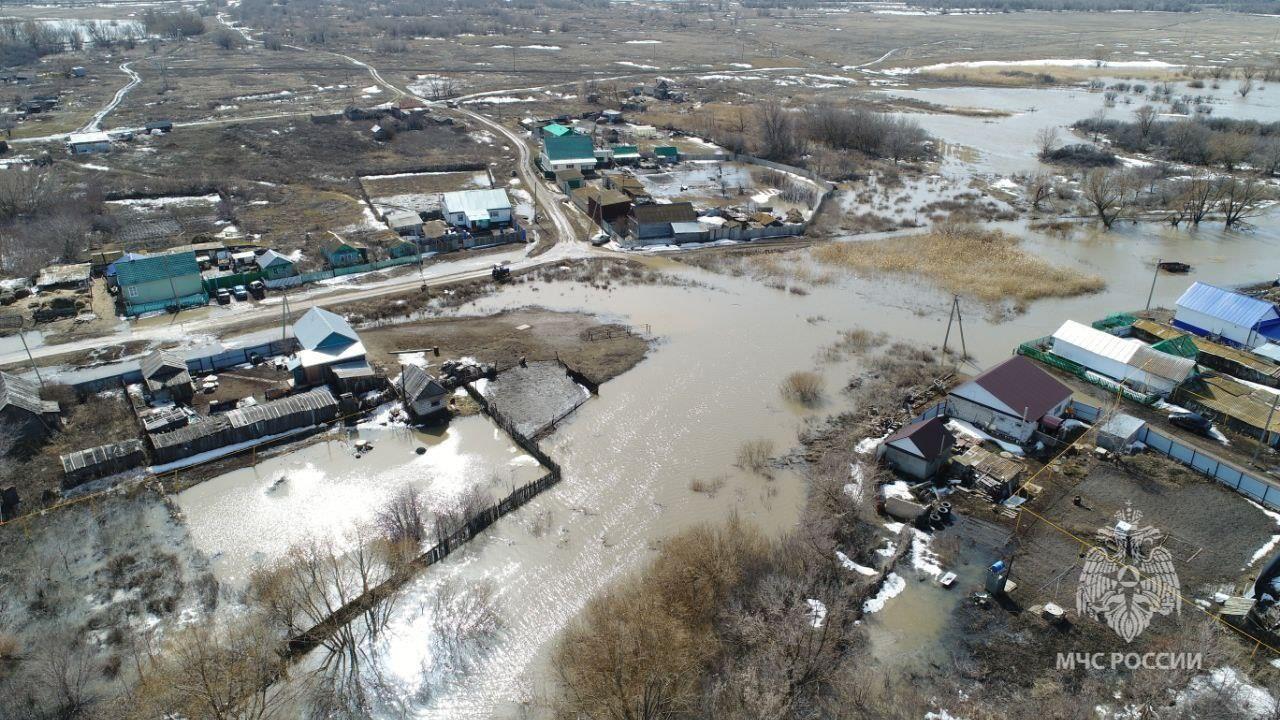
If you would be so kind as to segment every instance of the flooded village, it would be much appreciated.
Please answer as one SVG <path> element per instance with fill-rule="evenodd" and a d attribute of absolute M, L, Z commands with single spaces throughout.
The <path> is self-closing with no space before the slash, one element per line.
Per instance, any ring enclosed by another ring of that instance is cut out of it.
<path fill-rule="evenodd" d="M 0 44 L 12 93 L 0 158 L 0 717 L 43 718 L 1004 718 L 1036 713 L 1055 718 L 1274 718 L 1280 711 L 1280 140 L 1274 7 L 1011 8 L 930 3 L 532 3 L 516 12 L 496 3 L 361 7 L 326 0 L 301 6 L 246 1 L 12 8 Z"/>

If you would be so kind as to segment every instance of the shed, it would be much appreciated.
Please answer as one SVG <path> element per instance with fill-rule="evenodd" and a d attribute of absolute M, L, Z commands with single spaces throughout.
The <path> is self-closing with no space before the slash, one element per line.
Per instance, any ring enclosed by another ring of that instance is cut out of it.
<path fill-rule="evenodd" d="M 614 163 L 623 165 L 632 164 L 638 162 L 641 157 L 638 146 L 634 145 L 615 145 L 610 148 L 610 157 Z"/>
<path fill-rule="evenodd" d="M 403 367 L 400 387 L 404 404 L 415 417 L 422 419 L 444 411 L 448 408 L 445 401 L 448 391 L 423 366 L 411 364 Z"/>
<path fill-rule="evenodd" d="M 552 123 L 542 127 L 542 133 L 544 137 L 564 137 L 574 133 L 570 127 L 557 123 Z"/>
<path fill-rule="evenodd" d="M 1280 311 L 1271 303 L 1200 282 L 1196 282 L 1184 292 L 1177 302 L 1173 325 L 1198 335 L 1215 337 L 1235 346 L 1253 348 L 1274 341 L 1280 341 Z"/>
<path fill-rule="evenodd" d="M 147 391 L 153 400 L 189 403 L 194 395 L 191 376 L 186 362 L 174 353 L 164 350 L 156 350 L 140 358 L 139 365 Z"/>
<path fill-rule="evenodd" d="M 676 243 L 697 242 L 708 240 L 710 228 L 697 221 L 693 222 L 675 222 L 671 223 L 671 230 L 673 238 Z"/>
<path fill-rule="evenodd" d="M 171 132 L 174 126 L 173 121 L 163 120 L 147 122 L 145 126 L 146 133 L 167 133 Z"/>
<path fill-rule="evenodd" d="M 654 156 L 661 161 L 666 162 L 675 162 L 678 160 L 679 150 L 674 146 L 657 146 L 653 148 Z"/>
<path fill-rule="evenodd" d="M 420 215 L 416 212 L 408 210 L 392 210 L 384 214 L 384 219 L 390 229 L 401 236 L 421 236 L 423 222 Z"/>
<path fill-rule="evenodd" d="M 902 473 L 920 480 L 931 479 L 949 456 L 954 440 L 939 416 L 905 426 L 887 437 L 880 447 L 883 457 L 890 466 Z"/>
<path fill-rule="evenodd" d="M 51 288 L 73 288 L 78 289 L 88 287 L 90 281 L 91 263 L 77 263 L 71 264 L 51 265 L 41 270 L 37 278 L 36 286 L 42 289 Z"/>
<path fill-rule="evenodd" d="M 1028 441 L 1034 433 L 1041 418 L 1047 415 L 1060 416 L 1064 413 L 1072 397 L 1072 391 L 1024 356 L 1016 356 L 1002 362 L 949 392 L 947 403 L 949 414 L 983 428 L 990 432 L 1022 442 Z"/>
<path fill-rule="evenodd" d="M 111 140 L 107 133 L 103 132 L 85 132 L 68 134 L 67 145 L 69 152 L 73 155 L 108 152 L 111 148 Z"/>
<path fill-rule="evenodd" d="M 118 473 L 140 466 L 145 462 L 144 447 L 141 440 L 135 438 L 72 452 L 59 456 L 65 473 L 62 483 L 63 489 L 71 489 L 87 482 Z"/>
<path fill-rule="evenodd" d="M 201 418 L 183 428 L 169 432 L 149 434 L 148 438 L 153 448 L 155 460 L 161 463 L 170 463 L 201 453 L 214 451 L 233 444 L 253 441 L 303 428 L 311 427 L 331 421 L 338 415 L 338 404 L 330 390 L 322 387 L 281 399 L 234 410 L 224 414 Z"/>
<path fill-rule="evenodd" d="M 39 445 L 58 424 L 60 408 L 57 402 L 45 401 L 40 398 L 40 388 L 37 383 L 19 376 L 0 371 L 0 427 L 16 432 L 19 448 L 14 449 L 30 449 Z"/>
<path fill-rule="evenodd" d="M 639 244 L 644 244 L 648 241 L 658 241 L 672 238 L 672 223 L 697 223 L 697 214 L 690 202 L 660 204 L 656 203 L 633 205 L 628 219 L 627 230 L 633 241 Z"/>
<path fill-rule="evenodd" d="M 557 170 L 554 174 L 555 181 L 560 190 L 567 194 L 573 190 L 582 187 L 583 183 L 583 175 L 580 169 L 574 168 L 565 168 L 567 169 Z"/>
<path fill-rule="evenodd" d="M 1185 381 L 1195 370 L 1195 360 L 1153 349 L 1137 339 L 1121 338 L 1068 319 L 1052 336 L 1052 351 L 1055 355 L 1077 363 L 1092 371 L 1145 392 L 1167 395 L 1179 384 Z"/>
<path fill-rule="evenodd" d="M 1121 413 L 1117 413 L 1097 427 L 1097 445 L 1114 452 L 1123 453 L 1136 443 L 1141 432 L 1146 427 L 1146 422 L 1133 416 Z"/>

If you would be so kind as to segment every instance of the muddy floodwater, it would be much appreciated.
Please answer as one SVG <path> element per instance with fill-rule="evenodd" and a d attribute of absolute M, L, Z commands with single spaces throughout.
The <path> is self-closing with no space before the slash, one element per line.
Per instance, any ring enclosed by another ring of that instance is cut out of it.
<path fill-rule="evenodd" d="M 535 460 L 517 449 L 486 417 L 474 416 L 452 420 L 447 426 L 424 430 L 380 427 L 376 421 L 358 429 L 343 430 L 327 435 L 323 441 L 264 460 L 257 465 L 218 476 L 180 493 L 177 498 L 197 547 L 213 559 L 213 570 L 222 582 L 241 587 L 251 569 L 281 557 L 291 546 L 311 538 L 330 538 L 340 542 L 357 523 L 368 522 L 392 494 L 407 486 L 420 491 L 429 510 L 448 509 L 471 486 L 482 486 L 498 497 L 542 474 Z M 373 442 L 372 451 L 358 452 L 355 441 Z"/>
<path fill-rule="evenodd" d="M 380 679 L 391 683 L 419 717 L 510 717 L 548 690 L 548 657 L 558 632 L 593 595 L 646 561 L 663 539 L 700 521 L 718 521 L 735 512 L 775 534 L 794 526 L 803 496 L 802 478 L 781 469 L 769 480 L 735 468 L 737 450 L 746 439 L 769 438 L 781 454 L 797 444 L 797 433 L 810 419 L 841 411 L 844 406 L 839 390 L 857 368 L 857 359 L 824 363 L 822 350 L 843 330 L 858 327 L 929 345 L 941 344 L 951 298 L 928 285 L 903 279 L 846 278 L 799 296 L 771 289 L 749 279 L 713 274 L 653 257 L 651 261 L 695 286 L 626 286 L 605 290 L 569 283 L 515 286 L 468 309 L 480 315 L 534 303 L 551 309 L 593 312 L 647 330 L 658 340 L 650 356 L 634 369 L 610 382 L 544 441 L 544 448 L 564 466 L 564 482 L 509 517 L 406 589 L 406 601 L 373 655 Z M 976 369 L 1006 358 L 1020 341 L 1049 334 L 1066 318 L 1087 320 L 1144 305 L 1156 258 L 1176 258 L 1195 265 L 1194 279 L 1228 284 L 1265 279 L 1256 261 L 1280 249 L 1274 216 L 1254 233 L 1175 232 L 1153 225 L 1129 226 L 1105 235 L 1082 231 L 1069 238 L 1043 236 L 1009 224 L 1032 247 L 1056 261 L 1106 278 L 1108 289 L 1095 295 L 1033 303 L 1027 312 L 1001 321 L 977 305 L 966 305 L 965 338 Z M 430 598 L 445 577 L 465 582 L 492 581 L 504 627 L 491 651 L 475 653 L 465 668 L 442 672 L 429 651 Z M 911 628 L 912 586 L 869 623 L 881 632 L 874 642 L 885 654 L 916 653 L 920 638 Z M 828 403 L 814 411 L 793 406 L 780 397 L 777 384 L 791 371 L 819 370 L 826 384 Z M 1155 304 L 1170 305 L 1193 278 L 1162 276 L 1155 289 Z M 692 492 L 690 481 L 719 480 L 722 487 L 713 495 Z M 550 532 L 535 532 L 535 518 L 550 518 Z M 922 591 L 956 599 L 964 594 L 922 587 Z M 968 569 L 961 574 L 967 587 L 979 579 Z"/>

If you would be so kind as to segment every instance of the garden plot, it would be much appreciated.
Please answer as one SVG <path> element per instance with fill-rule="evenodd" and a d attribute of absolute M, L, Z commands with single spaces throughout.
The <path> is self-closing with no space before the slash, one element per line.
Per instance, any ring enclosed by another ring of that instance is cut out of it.
<path fill-rule="evenodd" d="M 199 235 L 239 235 L 239 229 L 220 213 L 220 197 L 216 194 L 194 196 L 171 196 L 111 201 L 106 202 L 111 216 L 117 223 L 116 240 L 140 249 L 160 249 L 173 245 L 177 236 L 189 238 Z"/>
<path fill-rule="evenodd" d="M 440 194 L 445 192 L 474 189 L 486 189 L 491 186 L 488 173 L 482 169 L 478 171 L 404 173 L 389 175 L 362 177 L 361 182 L 376 213 L 380 216 L 391 210 L 407 210 L 420 213 L 432 213 L 440 210 Z"/>

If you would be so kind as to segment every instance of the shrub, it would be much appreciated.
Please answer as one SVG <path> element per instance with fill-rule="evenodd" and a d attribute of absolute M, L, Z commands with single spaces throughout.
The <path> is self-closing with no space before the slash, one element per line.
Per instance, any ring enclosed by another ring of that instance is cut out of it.
<path fill-rule="evenodd" d="M 816 405 L 822 399 L 822 379 L 817 373 L 805 371 L 791 373 L 783 382 L 781 388 L 782 395 L 789 400 L 808 406 Z"/>
<path fill-rule="evenodd" d="M 738 454 L 738 466 L 755 473 L 762 473 L 768 466 L 769 460 L 774 450 L 774 445 L 772 441 L 767 439 L 759 439 L 746 442 L 740 447 Z"/>

